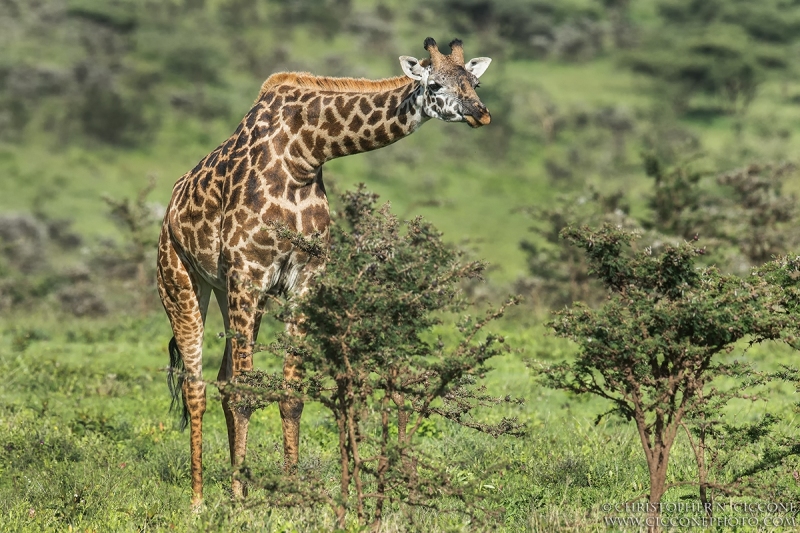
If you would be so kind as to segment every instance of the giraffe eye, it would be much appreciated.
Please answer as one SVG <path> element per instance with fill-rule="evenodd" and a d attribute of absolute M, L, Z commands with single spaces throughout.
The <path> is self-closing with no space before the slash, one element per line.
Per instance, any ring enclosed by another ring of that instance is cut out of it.
<path fill-rule="evenodd" d="M 440 84 L 434 82 L 429 84 L 429 91 L 435 92 L 439 91 L 442 87 Z"/>

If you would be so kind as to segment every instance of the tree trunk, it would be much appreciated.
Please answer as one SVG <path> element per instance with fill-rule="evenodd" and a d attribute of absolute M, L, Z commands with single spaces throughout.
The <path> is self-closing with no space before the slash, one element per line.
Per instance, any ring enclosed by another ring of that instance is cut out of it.
<path fill-rule="evenodd" d="M 345 529 L 345 525 L 347 506 L 349 497 L 350 471 L 351 456 L 348 444 L 348 429 L 346 419 L 347 410 L 345 385 L 339 382 L 338 386 L 336 419 L 339 436 L 339 446 L 341 467 L 340 490 L 340 501 L 335 510 L 337 521 L 337 527 L 340 529 Z"/>
<path fill-rule="evenodd" d="M 665 491 L 667 467 L 668 463 L 669 450 L 666 450 L 657 448 L 653 450 L 652 462 L 648 457 L 648 465 L 650 472 L 650 490 L 648 502 L 648 510 L 646 523 L 648 532 L 654 533 L 660 531 L 660 504 Z"/>
<path fill-rule="evenodd" d="M 384 497 L 386 490 L 386 475 L 389 466 L 388 455 L 389 433 L 389 396 L 392 390 L 392 383 L 390 380 L 388 390 L 381 401 L 381 450 L 376 473 L 377 481 L 377 488 L 376 493 L 378 496 L 374 513 L 374 519 L 371 525 L 371 531 L 379 531 L 383 512 Z"/>
<path fill-rule="evenodd" d="M 646 519 L 647 531 L 652 533 L 660 531 L 660 503 L 666 489 L 666 478 L 670 452 L 676 436 L 677 424 L 681 422 L 679 416 L 671 424 L 665 425 L 661 416 L 657 414 L 656 421 L 649 429 L 642 409 L 637 409 L 635 420 L 648 465 L 650 481 L 650 490 L 648 500 L 648 510 Z"/>
<path fill-rule="evenodd" d="M 700 434 L 697 447 L 696 456 L 698 466 L 699 494 L 700 499 L 707 516 L 710 518 L 713 516 L 713 506 L 708 493 L 708 468 L 705 461 L 706 441 L 706 430 L 702 427 Z"/>

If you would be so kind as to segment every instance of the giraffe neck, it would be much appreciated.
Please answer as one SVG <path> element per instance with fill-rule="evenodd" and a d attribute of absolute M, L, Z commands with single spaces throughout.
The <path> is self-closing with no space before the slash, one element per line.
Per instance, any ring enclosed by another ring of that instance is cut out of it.
<path fill-rule="evenodd" d="M 387 146 L 411 134 L 429 118 L 422 113 L 423 91 L 420 84 L 413 81 L 404 87 L 381 93 L 365 95 L 346 95 L 342 106 L 335 104 L 333 108 L 326 108 L 323 112 L 326 117 L 335 114 L 342 116 L 342 120 L 336 123 L 338 127 L 331 134 L 324 153 L 324 161 L 377 149 Z"/>
<path fill-rule="evenodd" d="M 420 83 L 406 78 L 407 84 L 395 78 L 393 86 L 384 90 L 367 92 L 326 90 L 318 87 L 297 87 L 283 98 L 281 113 L 284 129 L 289 135 L 285 156 L 295 178 L 303 181 L 303 176 L 312 177 L 322 164 L 332 159 L 373 150 L 389 145 L 412 133 L 428 119 L 422 111 L 424 90 Z M 277 107 L 281 102 L 271 103 L 272 98 L 266 97 L 267 107 Z"/>

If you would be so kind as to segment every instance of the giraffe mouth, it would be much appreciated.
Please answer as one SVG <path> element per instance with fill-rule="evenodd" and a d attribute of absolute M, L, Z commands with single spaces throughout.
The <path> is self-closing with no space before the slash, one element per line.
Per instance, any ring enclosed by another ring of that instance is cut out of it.
<path fill-rule="evenodd" d="M 482 126 L 487 125 L 491 122 L 491 114 L 487 111 L 483 113 L 477 113 L 469 114 L 465 115 L 465 119 L 468 124 L 473 128 L 478 128 Z"/>

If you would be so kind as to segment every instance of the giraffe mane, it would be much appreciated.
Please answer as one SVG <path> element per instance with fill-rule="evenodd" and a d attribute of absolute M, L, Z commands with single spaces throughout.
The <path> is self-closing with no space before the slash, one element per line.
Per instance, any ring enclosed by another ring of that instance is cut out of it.
<path fill-rule="evenodd" d="M 372 80 L 361 78 L 331 77 L 317 76 L 303 72 L 283 72 L 270 75 L 264 83 L 263 83 L 256 101 L 260 100 L 271 88 L 282 85 L 297 87 L 312 88 L 341 93 L 376 93 L 396 89 L 414 82 L 409 77 L 401 76 L 378 80 Z"/>

